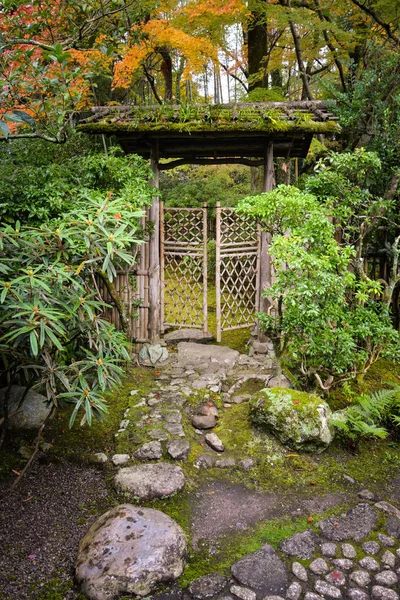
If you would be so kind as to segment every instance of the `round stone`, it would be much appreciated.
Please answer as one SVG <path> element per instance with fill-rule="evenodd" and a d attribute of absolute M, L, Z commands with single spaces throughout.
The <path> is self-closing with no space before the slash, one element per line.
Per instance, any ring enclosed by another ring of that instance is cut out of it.
<path fill-rule="evenodd" d="M 383 555 L 381 561 L 382 559 L 382 563 L 390 567 L 390 568 L 394 568 L 396 559 L 395 555 L 390 551 L 388 550 L 386 550 Z"/>
<path fill-rule="evenodd" d="M 364 591 L 357 588 L 351 588 L 347 590 L 347 597 L 351 600 L 369 600 L 369 595 Z"/>
<path fill-rule="evenodd" d="M 323 596 L 330 598 L 337 599 L 341 598 L 341 593 L 340 589 L 332 585 L 327 582 L 320 580 L 315 581 L 315 590 Z"/>
<path fill-rule="evenodd" d="M 333 558 L 332 563 L 340 569 L 344 570 L 348 570 L 352 569 L 354 565 L 354 561 L 350 559 L 344 558 L 340 558 L 342 559 L 334 559 Z"/>
<path fill-rule="evenodd" d="M 80 543 L 76 566 L 76 577 L 82 592 L 91 600 L 108 600 L 127 594 L 145 596 L 152 592 L 159 583 L 176 580 L 182 573 L 187 546 L 186 536 L 181 528 L 168 516 L 157 510 L 123 504 L 112 509 L 104 514 L 94 523 Z"/>
<path fill-rule="evenodd" d="M 350 559 L 355 558 L 357 554 L 356 549 L 351 544 L 345 543 L 343 544 L 342 545 L 342 552 L 344 557 Z"/>
<path fill-rule="evenodd" d="M 299 600 L 300 597 L 302 593 L 302 586 L 297 582 L 292 582 L 286 592 L 286 598 L 289 600 Z"/>
<path fill-rule="evenodd" d="M 242 600 L 256 600 L 257 596 L 255 592 L 252 590 L 248 588 L 236 585 L 234 585 L 230 587 L 230 591 L 233 595 Z"/>
<path fill-rule="evenodd" d="M 369 542 L 365 542 L 362 546 L 362 549 L 368 554 L 375 555 L 379 553 L 380 549 L 380 545 L 376 542 L 372 541 L 367 541 Z"/>
<path fill-rule="evenodd" d="M 308 582 L 308 576 L 306 568 L 300 563 L 296 562 L 295 561 L 292 565 L 292 573 L 299 579 L 304 582 Z"/>
<path fill-rule="evenodd" d="M 330 584 L 338 586 L 342 586 L 345 585 L 346 581 L 346 577 L 345 576 L 342 572 L 338 570 L 335 570 L 327 574 L 325 578 Z"/>
<path fill-rule="evenodd" d="M 386 570 L 376 574 L 374 579 L 377 584 L 381 585 L 390 586 L 395 585 L 398 581 L 398 576 L 393 571 L 389 570 Z"/>
<path fill-rule="evenodd" d="M 358 570 L 351 573 L 350 577 L 350 581 L 359 587 L 365 587 L 369 584 L 371 580 L 371 576 L 369 572 L 364 570 Z"/>
<path fill-rule="evenodd" d="M 315 574 L 318 575 L 322 575 L 328 573 L 329 569 L 329 568 L 325 560 L 321 558 L 317 558 L 309 565 L 309 569 Z"/>
<path fill-rule="evenodd" d="M 321 552 L 323 556 L 330 557 L 335 557 L 337 552 L 337 545 L 334 543 L 323 543 L 321 546 Z"/>
<path fill-rule="evenodd" d="M 359 561 L 360 566 L 364 569 L 371 571 L 378 571 L 380 568 L 379 564 L 374 558 L 370 557 L 365 557 Z"/>
<path fill-rule="evenodd" d="M 185 478 L 182 469 L 178 466 L 160 462 L 162 463 L 151 464 L 122 468 L 115 477 L 115 484 L 117 488 L 125 492 L 129 492 L 141 500 L 150 500 L 156 498 L 168 497 L 183 489 L 185 482 Z"/>
<path fill-rule="evenodd" d="M 306 592 L 305 597 L 304 595 L 304 600 L 324 600 L 324 599 L 321 595 L 311 592 Z"/>
<path fill-rule="evenodd" d="M 395 546 L 395 541 L 393 538 L 381 533 L 378 533 L 377 537 L 378 539 L 381 543 L 383 545 L 386 547 L 391 547 Z"/>
<path fill-rule="evenodd" d="M 160 441 L 153 441 L 148 443 L 147 443 L 134 452 L 133 457 L 139 460 L 159 460 L 162 456 L 162 447 Z"/>
<path fill-rule="evenodd" d="M 398 593 L 391 589 L 385 588 L 387 587 L 377 586 L 373 586 L 372 589 L 372 596 L 374 600 L 399 600 L 399 596 Z"/>
<path fill-rule="evenodd" d="M 302 559 L 311 559 L 315 551 L 318 538 L 318 536 L 312 531 L 307 530 L 296 534 L 282 541 L 280 545 L 280 549 L 292 556 Z"/>
<path fill-rule="evenodd" d="M 127 454 L 114 454 L 111 459 L 111 460 L 115 466 L 116 466 L 127 463 L 130 459 L 130 456 Z"/>
<path fill-rule="evenodd" d="M 186 460 L 190 451 L 190 444 L 187 440 L 181 439 L 171 439 L 167 444 L 167 452 L 173 459 L 178 460 Z"/>

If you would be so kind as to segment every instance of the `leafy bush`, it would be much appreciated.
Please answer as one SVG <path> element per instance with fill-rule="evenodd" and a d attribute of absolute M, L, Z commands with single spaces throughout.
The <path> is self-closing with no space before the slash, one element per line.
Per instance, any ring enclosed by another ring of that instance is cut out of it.
<path fill-rule="evenodd" d="M 117 268 L 129 268 L 133 265 L 141 234 L 138 219 L 144 214 L 139 208 L 150 201 L 153 190 L 141 173 L 121 173 L 111 157 L 109 166 L 103 158 L 93 157 L 85 163 L 94 167 L 86 172 L 86 177 L 94 182 L 102 164 L 110 186 L 113 181 L 123 182 L 117 194 L 82 188 L 76 197 L 74 209 L 53 222 L 37 227 L 2 225 L 0 229 L 0 301 L 1 305 L 0 328 L 0 356 L 1 378 L 9 387 L 17 383 L 40 390 L 55 407 L 67 401 L 75 404 L 71 419 L 71 426 L 79 412 L 83 413 L 81 422 L 91 423 L 93 415 L 100 417 L 108 410 L 104 401 L 105 392 L 119 383 L 125 361 L 129 359 L 127 337 L 101 317 L 105 304 L 96 285 L 100 277 L 112 294 Z M 113 298 L 118 304 L 118 296 L 115 292 Z M 121 318 L 129 318 L 122 310 Z"/>
<path fill-rule="evenodd" d="M 309 387 L 316 379 L 322 389 L 327 390 L 334 384 L 364 373 L 380 357 L 397 358 L 400 354 L 400 342 L 398 333 L 392 327 L 387 307 L 374 300 L 381 290 L 381 283 L 368 279 L 360 279 L 350 267 L 356 251 L 349 245 L 340 245 L 335 238 L 335 230 L 328 208 L 321 205 L 317 198 L 309 193 L 290 186 L 279 186 L 272 191 L 258 196 L 246 198 L 239 203 L 238 211 L 260 220 L 264 229 L 273 236 L 269 249 L 275 274 L 274 284 L 265 293 L 272 303 L 269 313 L 259 315 L 260 322 L 269 336 L 273 339 L 278 350 L 289 359 L 302 377 L 305 386 Z"/>

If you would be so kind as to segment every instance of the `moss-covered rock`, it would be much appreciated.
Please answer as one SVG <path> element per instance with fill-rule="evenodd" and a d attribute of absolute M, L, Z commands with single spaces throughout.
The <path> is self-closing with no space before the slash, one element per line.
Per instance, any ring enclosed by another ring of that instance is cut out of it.
<path fill-rule="evenodd" d="M 271 432 L 283 443 L 294 449 L 312 452 L 323 452 L 333 440 L 334 430 L 330 423 L 331 411 L 327 403 L 320 397 L 303 392 L 281 388 L 263 389 L 253 396 L 250 402 L 250 417 L 255 424 Z"/>

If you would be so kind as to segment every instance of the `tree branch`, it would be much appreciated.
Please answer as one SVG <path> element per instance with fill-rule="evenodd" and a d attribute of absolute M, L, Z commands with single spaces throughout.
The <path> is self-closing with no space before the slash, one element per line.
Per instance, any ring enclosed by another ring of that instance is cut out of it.
<path fill-rule="evenodd" d="M 364 12 L 376 22 L 380 27 L 384 29 L 388 37 L 398 45 L 400 45 L 400 38 L 395 35 L 391 28 L 390 24 L 386 23 L 380 19 L 374 10 L 366 5 L 365 3 L 363 4 L 358 0 L 351 0 L 358 8 Z"/>

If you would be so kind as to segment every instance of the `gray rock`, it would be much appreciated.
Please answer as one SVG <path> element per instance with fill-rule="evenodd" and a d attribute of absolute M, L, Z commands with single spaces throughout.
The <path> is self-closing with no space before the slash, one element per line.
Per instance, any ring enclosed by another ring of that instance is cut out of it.
<path fill-rule="evenodd" d="M 282 541 L 280 545 L 281 550 L 290 555 L 302 559 L 310 559 L 313 555 L 315 551 L 317 543 L 319 539 L 317 535 L 312 531 L 303 531 L 305 532 L 298 533 Z"/>
<path fill-rule="evenodd" d="M 94 453 L 92 456 L 92 461 L 96 463 L 106 463 L 108 462 L 108 458 L 106 454 L 104 453 Z"/>
<path fill-rule="evenodd" d="M 145 444 L 134 452 L 133 457 L 139 460 L 159 460 L 162 456 L 162 447 L 160 441 L 153 441 Z"/>
<path fill-rule="evenodd" d="M 394 516 L 392 516 L 387 519 L 386 526 L 386 530 L 389 535 L 389 536 L 394 537 L 398 539 L 400 539 L 400 519 Z"/>
<path fill-rule="evenodd" d="M 178 353 L 178 363 L 183 368 L 189 368 L 189 364 L 193 368 L 207 374 L 216 372 L 222 370 L 227 371 L 233 368 L 239 356 L 239 352 L 225 346 L 209 345 L 201 345 L 194 343 L 180 342 L 177 347 Z"/>
<path fill-rule="evenodd" d="M 205 333 L 199 329 L 180 329 L 178 330 L 172 331 L 164 335 L 164 339 L 167 345 L 175 345 L 181 342 L 190 342 L 203 343 L 205 344 L 213 341 L 213 335 L 210 333 Z"/>
<path fill-rule="evenodd" d="M 173 458 L 177 460 L 186 460 L 190 451 L 190 444 L 187 440 L 177 439 L 173 439 L 168 442 L 166 447 L 169 455 Z"/>
<path fill-rule="evenodd" d="M 321 398 L 314 395 L 276 388 L 271 390 L 265 389 L 255 394 L 250 401 L 250 417 L 256 425 L 272 433 L 284 444 L 297 450 L 315 452 L 321 452 L 327 448 L 334 438 L 334 428 L 330 425 L 331 411 L 328 404 Z M 299 402 L 299 394 L 303 394 Z"/>
<path fill-rule="evenodd" d="M 359 491 L 358 495 L 361 499 L 370 501 L 374 501 L 375 497 L 374 493 L 367 489 L 366 489 Z"/>
<path fill-rule="evenodd" d="M 120 466 L 118 465 L 126 464 L 130 459 L 130 455 L 126 454 L 116 454 L 112 456 L 111 460 L 115 466 Z"/>
<path fill-rule="evenodd" d="M 217 573 L 211 573 L 213 574 L 206 575 L 195 580 L 190 584 L 188 590 L 191 595 L 197 600 L 206 600 L 214 597 L 224 589 L 228 582 L 228 579 Z"/>
<path fill-rule="evenodd" d="M 156 498 L 168 497 L 183 489 L 185 482 L 185 478 L 181 467 L 161 462 L 161 463 L 122 468 L 115 477 L 115 484 L 117 488 L 123 491 L 128 492 L 142 500 L 150 500 Z"/>
<path fill-rule="evenodd" d="M 194 462 L 194 467 L 197 468 L 206 468 L 204 469 L 212 468 L 213 464 L 213 459 L 210 455 L 206 454 L 201 454 L 196 457 L 196 458 Z"/>
<path fill-rule="evenodd" d="M 192 417 L 192 425 L 197 429 L 211 429 L 216 426 L 217 420 L 215 416 L 213 415 L 196 415 Z"/>
<path fill-rule="evenodd" d="M 347 543 L 343 543 L 345 544 L 342 544 L 342 552 L 344 557 L 347 558 L 351 559 L 356 557 L 357 553 L 357 552 L 353 545 Z"/>
<path fill-rule="evenodd" d="M 377 584 L 387 586 L 392 586 L 398 583 L 398 577 L 395 572 L 394 572 L 390 570 L 386 570 L 376 574 L 374 580 Z"/>
<path fill-rule="evenodd" d="M 241 599 L 242 600 L 256 600 L 257 596 L 255 592 L 252 590 L 248 588 L 236 585 L 234 585 L 230 587 L 230 592 L 235 596 Z"/>
<path fill-rule="evenodd" d="M 19 405 L 25 392 L 26 388 L 22 386 L 13 385 L 10 389 L 8 403 L 8 410 L 9 414 L 8 421 L 8 428 L 14 430 L 24 430 L 39 429 L 44 422 L 48 417 L 52 408 L 52 404 L 48 402 L 46 397 L 32 390 L 28 391 L 24 400 L 20 407 Z M 6 392 L 8 387 L 0 389 L 0 407 L 2 407 L 4 402 Z"/>
<path fill-rule="evenodd" d="M 376 502 L 374 506 L 380 510 L 392 516 L 394 516 L 400 519 L 400 510 L 391 504 L 385 501 L 380 501 L 382 502 Z"/>
<path fill-rule="evenodd" d="M 167 423 L 181 423 L 182 419 L 182 415 L 180 411 L 178 410 L 169 410 L 165 415 L 165 419 Z"/>
<path fill-rule="evenodd" d="M 287 590 L 286 594 L 286 598 L 289 600 L 299 600 L 303 590 L 302 591 L 302 587 L 298 582 L 294 582 L 292 583 L 291 583 Z"/>
<path fill-rule="evenodd" d="M 209 433 L 205 435 L 205 439 L 208 445 L 213 449 L 218 452 L 222 452 L 226 449 L 225 448 L 222 442 L 217 435 L 217 434 L 213 433 Z"/>
<path fill-rule="evenodd" d="M 166 431 L 157 428 L 153 428 L 148 431 L 148 436 L 153 440 L 161 442 L 161 441 L 165 441 L 168 439 L 168 435 Z"/>
<path fill-rule="evenodd" d="M 299 579 L 304 582 L 308 582 L 308 574 L 306 569 L 302 564 L 297 562 L 293 562 L 292 567 L 292 573 Z"/>
<path fill-rule="evenodd" d="M 320 595 L 312 592 L 306 592 L 305 597 L 304 595 L 304 600 L 324 600 L 323 596 Z"/>
<path fill-rule="evenodd" d="M 215 461 L 215 467 L 218 468 L 233 468 L 236 466 L 236 462 L 234 458 L 223 458 L 225 459 L 220 459 Z"/>
<path fill-rule="evenodd" d="M 157 397 L 152 397 L 147 400 L 147 405 L 150 407 L 155 406 L 161 403 L 161 398 Z"/>
<path fill-rule="evenodd" d="M 330 557 L 335 557 L 337 553 L 337 545 L 334 543 L 323 543 L 321 546 L 321 552 L 323 556 Z"/>
<path fill-rule="evenodd" d="M 385 588 L 387 587 L 377 586 L 373 586 L 372 589 L 372 598 L 375 600 L 399 600 L 399 597 L 398 593 L 391 589 Z"/>
<path fill-rule="evenodd" d="M 349 588 L 347 591 L 347 598 L 350 600 L 369 600 L 370 596 L 364 591 L 357 588 Z"/>
<path fill-rule="evenodd" d="M 380 550 L 380 546 L 377 542 L 373 541 L 368 541 L 362 544 L 362 549 L 363 549 L 365 553 L 369 554 L 374 555 L 378 554 Z"/>
<path fill-rule="evenodd" d="M 275 595 L 266 595 L 263 600 L 283 600 L 285 599 L 281 597 L 283 596 Z"/>
<path fill-rule="evenodd" d="M 318 558 L 311 562 L 309 566 L 309 568 L 314 574 L 318 575 L 322 575 L 328 573 L 329 569 L 329 568 L 326 562 L 323 558 Z"/>
<path fill-rule="evenodd" d="M 239 583 L 256 591 L 257 595 L 264 597 L 265 595 L 285 593 L 288 583 L 288 573 L 285 565 L 271 546 L 265 545 L 259 550 L 242 558 L 231 566 L 231 570 L 234 577 Z"/>
<path fill-rule="evenodd" d="M 337 541 L 343 541 L 347 539 L 352 539 L 358 542 L 369 535 L 376 524 L 378 518 L 378 514 L 370 505 L 364 504 L 358 504 L 356 507 L 347 512 L 345 516 L 335 517 L 330 517 L 321 521 L 319 526 L 324 536 L 330 540 Z"/>
<path fill-rule="evenodd" d="M 129 425 L 130 421 L 129 419 L 125 419 L 121 421 L 120 426 L 121 429 L 126 429 Z"/>
<path fill-rule="evenodd" d="M 256 340 L 255 340 L 252 345 L 253 348 L 256 353 L 260 354 L 264 354 L 268 353 L 269 348 L 268 346 L 268 342 L 260 342 Z"/>
<path fill-rule="evenodd" d="M 354 561 L 350 559 L 344 558 L 340 558 L 342 559 L 335 559 L 332 561 L 334 565 L 343 570 L 348 570 L 352 569 L 354 565 Z"/>
<path fill-rule="evenodd" d="M 164 426 L 165 430 L 172 435 L 175 435 L 180 437 L 184 437 L 185 435 L 182 425 L 179 423 L 166 423 Z"/>
<path fill-rule="evenodd" d="M 123 504 L 112 509 L 104 514 L 94 523 L 80 543 L 78 553 L 76 567 L 76 578 L 82 592 L 91 600 L 111 600 L 123 594 L 134 594 L 140 596 L 145 596 L 152 592 L 158 583 L 173 581 L 183 573 L 187 544 L 186 537 L 182 529 L 168 516 L 157 510 L 132 506 L 128 504 Z"/>
<path fill-rule="evenodd" d="M 212 405 L 204 404 L 206 405 L 203 405 L 198 409 L 196 414 L 206 416 L 212 415 L 218 418 L 219 414 L 219 412 L 216 406 Z"/>
<path fill-rule="evenodd" d="M 314 587 L 316 591 L 323 596 L 330 598 L 336 599 L 341 598 L 341 590 L 336 587 L 323 580 L 316 580 Z"/>
<path fill-rule="evenodd" d="M 392 547 L 396 544 L 394 539 L 384 534 L 380 533 L 378 533 L 377 536 L 377 538 L 382 545 L 386 547 Z"/>
<path fill-rule="evenodd" d="M 346 474 L 343 474 L 343 478 L 351 484 L 353 485 L 357 482 L 352 477 Z"/>
<path fill-rule="evenodd" d="M 250 394 L 238 394 L 240 395 L 235 395 L 231 400 L 232 403 L 236 404 L 240 404 L 242 403 L 250 400 L 251 396 Z"/>
<path fill-rule="evenodd" d="M 30 446 L 23 445 L 19 447 L 18 452 L 19 456 L 20 456 L 25 459 L 29 460 L 34 452 L 34 448 Z M 93 462 L 101 462 L 98 460 L 93 460 Z"/>
<path fill-rule="evenodd" d="M 371 576 L 369 572 L 365 570 L 355 570 L 350 576 L 350 582 L 358 586 L 359 587 L 367 587 L 371 581 Z"/>
<path fill-rule="evenodd" d="M 148 347 L 148 353 L 150 360 L 153 365 L 157 363 L 161 363 L 168 359 L 168 353 L 167 349 L 159 344 L 153 344 Z"/>
<path fill-rule="evenodd" d="M 373 558 L 369 556 L 363 558 L 359 561 L 359 565 L 364 569 L 365 569 L 369 571 L 377 571 L 381 568 L 380 567 L 379 563 Z"/>
<path fill-rule="evenodd" d="M 383 561 L 381 562 L 391 568 L 394 568 L 396 559 L 395 555 L 390 551 L 388 550 L 386 550 L 383 555 L 381 560 Z"/>
<path fill-rule="evenodd" d="M 247 459 L 243 459 L 239 461 L 239 465 L 242 469 L 247 470 L 248 470 L 254 467 L 255 463 L 253 459 L 249 458 Z"/>
<path fill-rule="evenodd" d="M 326 578 L 327 582 L 333 585 L 337 586 L 341 586 L 345 585 L 346 581 L 346 579 L 345 574 L 338 570 L 334 570 L 326 575 L 325 580 Z"/>

